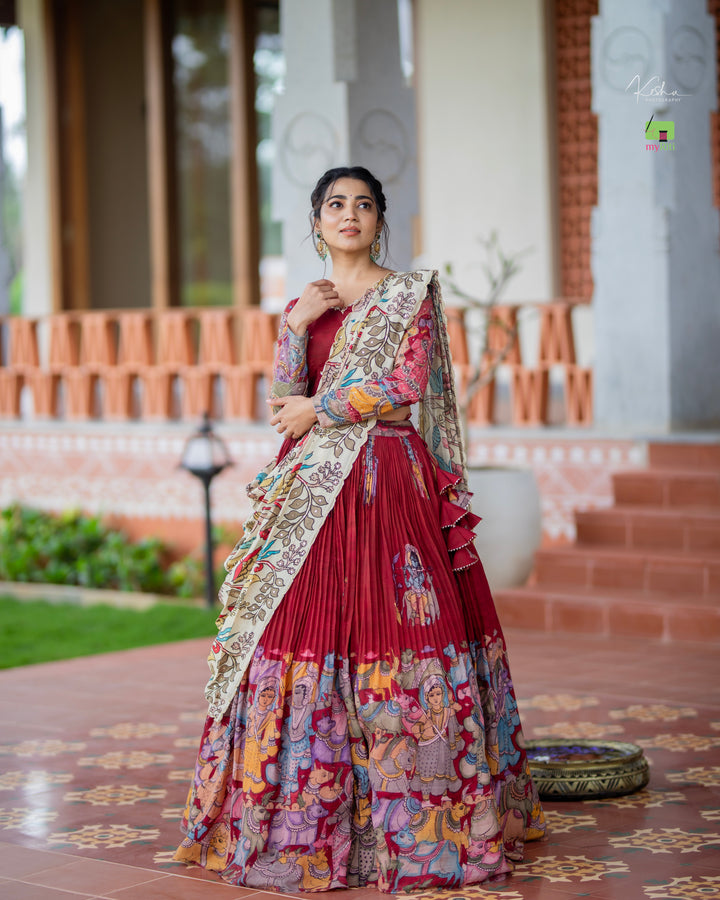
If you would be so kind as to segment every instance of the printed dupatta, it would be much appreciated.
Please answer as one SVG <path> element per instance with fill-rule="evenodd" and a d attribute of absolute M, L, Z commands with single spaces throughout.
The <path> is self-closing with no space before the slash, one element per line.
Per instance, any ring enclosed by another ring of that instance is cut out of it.
<path fill-rule="evenodd" d="M 224 607 L 217 621 L 219 631 L 208 658 L 211 674 L 206 690 L 210 715 L 219 720 L 231 702 L 268 623 L 308 555 L 313 542 L 332 507 L 377 418 L 329 427 L 313 426 L 280 462 L 275 457 L 247 487 L 254 511 L 244 525 L 242 537 L 224 564 L 228 573 L 219 594 Z M 318 393 L 384 377 L 392 371 L 402 339 L 425 297 L 431 295 L 437 325 L 427 388 L 420 405 L 419 432 L 440 468 L 458 480 L 455 489 L 467 499 L 467 475 L 440 289 L 436 271 L 418 270 L 410 273 L 393 273 L 364 295 L 337 333 L 321 377 Z"/>

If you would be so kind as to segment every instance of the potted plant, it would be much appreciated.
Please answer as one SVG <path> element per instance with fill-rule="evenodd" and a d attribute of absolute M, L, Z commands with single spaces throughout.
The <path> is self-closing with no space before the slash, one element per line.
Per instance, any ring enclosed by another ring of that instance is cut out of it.
<path fill-rule="evenodd" d="M 477 529 L 476 546 L 493 590 L 524 584 L 532 570 L 535 552 L 541 541 L 541 511 L 539 490 L 532 469 L 526 467 L 493 465 L 469 464 L 469 487 L 474 495 L 473 510 L 484 519 Z M 473 402 L 481 391 L 493 390 L 499 367 L 513 359 L 517 351 L 519 338 L 517 315 L 507 315 L 507 307 L 500 307 L 500 300 L 510 282 L 520 270 L 520 259 L 529 249 L 506 255 L 500 246 L 497 232 L 493 230 L 488 238 L 479 239 L 484 252 L 481 267 L 487 282 L 486 296 L 479 297 L 469 293 L 458 285 L 451 263 L 445 265 L 445 281 L 452 297 L 458 301 L 447 309 L 448 318 L 457 317 L 462 323 L 467 337 L 468 359 L 459 382 L 459 403 L 468 456 L 470 449 L 469 413 Z"/>

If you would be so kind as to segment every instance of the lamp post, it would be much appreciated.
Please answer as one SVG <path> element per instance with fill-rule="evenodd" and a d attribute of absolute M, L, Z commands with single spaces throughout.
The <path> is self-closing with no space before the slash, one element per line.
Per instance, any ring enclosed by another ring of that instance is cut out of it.
<path fill-rule="evenodd" d="M 226 468 L 233 464 L 223 440 L 213 432 L 207 411 L 203 416 L 203 422 L 199 429 L 188 438 L 183 449 L 180 466 L 201 480 L 205 496 L 205 521 L 206 585 L 206 604 L 211 608 L 215 602 L 215 594 L 213 582 L 213 548 L 210 497 L 210 486 L 212 479 Z"/>

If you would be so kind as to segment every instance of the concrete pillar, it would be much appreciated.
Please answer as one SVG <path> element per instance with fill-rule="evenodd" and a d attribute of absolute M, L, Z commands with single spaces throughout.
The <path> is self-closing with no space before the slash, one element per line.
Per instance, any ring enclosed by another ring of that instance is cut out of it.
<path fill-rule="evenodd" d="M 720 427 L 720 216 L 712 201 L 710 113 L 716 106 L 716 70 L 714 24 L 703 0 L 600 0 L 600 14 L 592 20 L 593 108 L 599 119 L 599 195 L 593 219 L 594 314 L 596 334 L 595 415 L 598 426 L 659 432 Z"/>
<path fill-rule="evenodd" d="M 10 305 L 9 300 L 10 266 L 9 253 L 6 244 L 7 237 L 5 233 L 3 222 L 0 218 L 0 315 L 8 314 Z M 0 105 L 0 211 L 3 205 L 6 174 L 6 166 L 4 158 L 4 140 L 3 109 Z"/>
<path fill-rule="evenodd" d="M 322 277 L 322 267 L 309 240 L 303 240 L 310 232 L 310 193 L 320 175 L 328 168 L 340 165 L 363 165 L 381 180 L 388 202 L 387 218 L 391 233 L 389 267 L 405 269 L 412 263 L 412 218 L 417 212 L 417 170 L 414 90 L 407 84 L 401 66 L 397 1 L 380 0 L 282 0 L 281 25 L 287 68 L 285 94 L 277 99 L 272 127 L 277 153 L 273 184 L 273 215 L 283 223 L 283 252 L 288 265 L 287 297 L 296 296 L 307 282 Z"/>
<path fill-rule="evenodd" d="M 51 200 L 49 155 L 50 151 L 49 118 L 47 91 L 49 76 L 43 0 L 22 0 L 17 7 L 19 26 L 23 29 L 25 45 L 27 168 L 23 196 L 23 314 L 27 316 L 41 316 L 53 312 L 51 234 Z"/>

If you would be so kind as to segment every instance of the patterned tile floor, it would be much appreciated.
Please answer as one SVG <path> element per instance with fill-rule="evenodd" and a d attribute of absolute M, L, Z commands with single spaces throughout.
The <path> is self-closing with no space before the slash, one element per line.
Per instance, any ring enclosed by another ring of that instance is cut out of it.
<path fill-rule="evenodd" d="M 204 900 L 278 896 L 226 885 L 201 870 L 188 870 L 169 861 L 179 839 L 178 822 L 203 717 L 202 695 L 207 640 L 200 640 L 0 672 L 0 897 L 9 900 L 45 900 L 81 898 Z M 526 861 L 506 880 L 479 888 L 413 894 L 415 900 L 500 897 L 504 900 L 562 900 L 573 897 L 633 900 L 703 900 L 720 897 L 720 655 L 715 647 L 695 645 L 674 646 L 512 631 L 508 635 L 511 662 L 527 736 L 618 738 L 642 744 L 651 763 L 651 781 L 646 791 L 613 801 L 545 804 L 551 832 L 545 841 L 529 845 Z M 376 890 L 333 891 L 333 900 L 379 898 Z"/>

